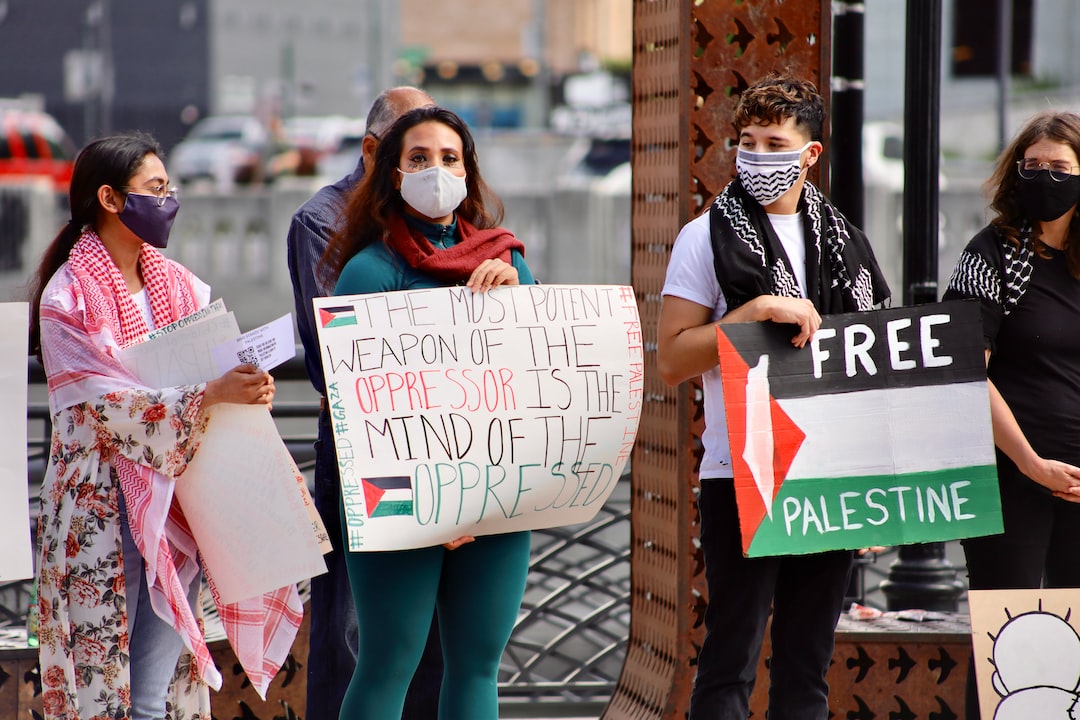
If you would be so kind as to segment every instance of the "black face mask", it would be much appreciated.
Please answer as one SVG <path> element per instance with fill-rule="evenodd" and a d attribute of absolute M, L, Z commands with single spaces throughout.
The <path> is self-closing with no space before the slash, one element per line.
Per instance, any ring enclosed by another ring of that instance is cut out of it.
<path fill-rule="evenodd" d="M 1032 179 L 1018 178 L 1017 189 L 1022 205 L 1031 220 L 1043 222 L 1051 221 L 1061 217 L 1080 201 L 1080 176 L 1071 175 L 1063 181 L 1059 182 L 1051 178 L 1049 170 L 1039 170 Z"/>

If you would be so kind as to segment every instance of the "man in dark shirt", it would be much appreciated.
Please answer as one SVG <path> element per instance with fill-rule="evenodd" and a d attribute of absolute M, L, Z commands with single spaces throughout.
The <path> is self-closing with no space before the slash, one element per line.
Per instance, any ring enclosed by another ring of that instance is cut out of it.
<path fill-rule="evenodd" d="M 363 178 L 365 163 L 371 163 L 380 137 L 401 115 L 415 108 L 435 104 L 431 97 L 417 88 L 404 86 L 387 89 L 376 98 L 368 114 L 361 158 L 353 173 L 321 189 L 294 213 L 287 240 L 288 263 L 293 287 L 298 331 L 304 348 L 307 376 L 324 399 L 319 418 L 313 499 L 336 549 L 325 557 L 329 572 L 311 580 L 310 621 L 306 719 L 311 720 L 337 720 L 343 697 L 351 679 L 356 660 L 357 624 L 341 542 L 341 530 L 339 518 L 340 482 L 330 421 L 325 402 L 325 384 L 312 307 L 312 298 L 331 295 L 336 281 L 319 264 L 330 237 L 336 229 L 347 195 Z M 402 720 L 435 720 L 443 665 L 435 619 L 419 668 L 410 686 Z"/>

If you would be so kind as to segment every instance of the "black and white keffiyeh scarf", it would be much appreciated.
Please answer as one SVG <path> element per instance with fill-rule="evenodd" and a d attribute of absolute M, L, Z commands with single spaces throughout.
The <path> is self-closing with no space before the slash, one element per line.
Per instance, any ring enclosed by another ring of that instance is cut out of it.
<path fill-rule="evenodd" d="M 806 183 L 797 208 L 802 214 L 806 238 L 806 294 L 822 315 L 870 310 L 890 297 L 890 292 L 865 235 L 842 215 L 814 185 Z M 716 274 L 729 311 L 760 295 L 802 297 L 789 260 L 762 206 L 750 196 L 736 177 L 717 197 L 710 209 L 710 226 Z"/>
<path fill-rule="evenodd" d="M 1004 319 L 1014 311 L 1029 288 L 1034 267 L 1035 246 L 1030 225 L 1022 226 L 1016 243 L 1005 238 L 995 226 L 989 225 L 976 234 L 961 253 L 942 299 L 945 300 L 976 298 L 980 303 L 986 347 L 995 351 L 997 335 Z"/>

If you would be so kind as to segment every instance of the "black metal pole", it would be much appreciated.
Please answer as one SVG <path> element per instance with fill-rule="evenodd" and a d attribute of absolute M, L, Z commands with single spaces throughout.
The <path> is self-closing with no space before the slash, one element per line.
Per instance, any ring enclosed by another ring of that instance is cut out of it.
<path fill-rule="evenodd" d="M 852 223 L 864 228 L 865 208 L 863 175 L 862 132 L 864 120 L 864 7 L 862 2 L 833 2 L 833 75 L 831 83 L 831 108 L 832 128 L 830 146 L 830 199 Z"/>
<path fill-rule="evenodd" d="M 997 7 L 997 54 L 995 59 L 996 79 L 998 88 L 997 103 L 999 146 L 999 151 L 1004 149 L 1008 141 L 1007 110 L 1010 91 L 1011 62 L 1012 54 L 1012 0 L 998 0 Z"/>
<path fill-rule="evenodd" d="M 936 302 L 938 287 L 938 205 L 940 84 L 942 0 L 907 0 L 905 99 L 904 186 L 903 207 L 904 305 Z M 954 567 L 946 558 L 944 542 L 901 546 L 882 587 L 889 610 L 915 608 L 956 612 L 963 587 Z"/>
<path fill-rule="evenodd" d="M 903 152 L 904 169 L 903 224 L 904 269 L 903 276 L 904 305 L 937 302 L 938 223 L 939 207 L 938 201 L 941 34 L 942 0 L 908 0 L 907 7 L 904 131 L 905 137 Z"/>

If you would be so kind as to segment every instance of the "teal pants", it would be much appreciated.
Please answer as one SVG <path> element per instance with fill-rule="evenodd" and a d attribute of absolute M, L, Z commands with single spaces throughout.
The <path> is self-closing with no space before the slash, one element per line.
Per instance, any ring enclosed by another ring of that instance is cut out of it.
<path fill-rule="evenodd" d="M 530 535 L 528 531 L 481 537 L 451 552 L 440 546 L 403 551 L 345 553 L 357 616 L 359 633 L 357 665 L 342 705 L 340 720 L 390 720 L 401 717 L 407 689 L 425 646 L 433 610 L 437 608 L 444 659 L 444 670 L 439 707 L 439 720 L 498 720 L 497 676 L 499 663 L 516 621 L 524 591 L 530 554 Z"/>

